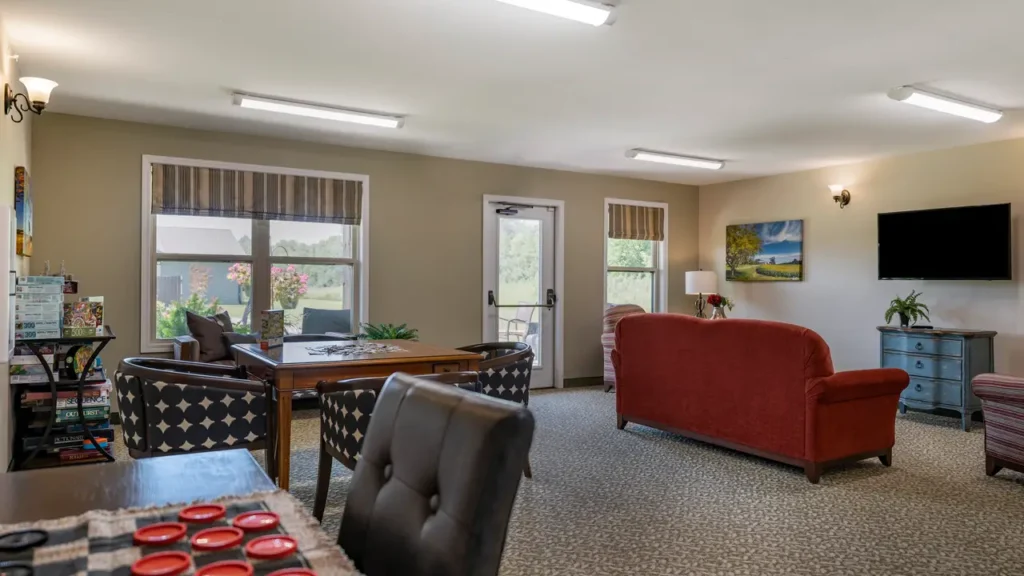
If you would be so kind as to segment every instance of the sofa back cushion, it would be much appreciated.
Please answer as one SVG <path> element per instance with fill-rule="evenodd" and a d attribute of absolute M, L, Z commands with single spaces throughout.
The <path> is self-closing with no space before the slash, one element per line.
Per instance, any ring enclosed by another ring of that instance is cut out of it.
<path fill-rule="evenodd" d="M 780 323 L 752 320 L 703 320 L 681 315 L 647 314 L 623 318 L 617 326 L 616 347 L 619 357 L 617 376 L 619 413 L 628 418 L 643 419 L 793 458 L 801 458 L 804 452 L 805 416 L 805 391 L 808 378 L 831 375 L 833 370 L 828 347 L 816 333 L 803 327 Z"/>

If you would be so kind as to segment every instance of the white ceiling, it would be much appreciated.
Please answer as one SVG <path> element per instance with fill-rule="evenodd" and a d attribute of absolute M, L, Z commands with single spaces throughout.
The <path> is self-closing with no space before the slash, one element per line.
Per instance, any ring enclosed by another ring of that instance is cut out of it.
<path fill-rule="evenodd" d="M 1023 1 L 1013 0 L 622 0 L 615 25 L 595 28 L 487 0 L 0 0 L 0 7 L 23 73 L 59 81 L 50 108 L 58 112 L 283 137 L 475 160 L 618 175 L 691 184 L 704 184 L 846 163 L 882 156 L 1024 136 L 1024 85 Z M 230 93 L 238 91 L 407 115 L 404 129 L 390 130 L 276 115 L 233 107 Z M 1001 122 L 989 126 L 889 101 L 886 90 L 904 84 L 933 87 L 1011 111 Z M 625 158 L 624 151 L 638 147 L 728 160 L 726 169 L 715 172 L 639 162 Z"/>

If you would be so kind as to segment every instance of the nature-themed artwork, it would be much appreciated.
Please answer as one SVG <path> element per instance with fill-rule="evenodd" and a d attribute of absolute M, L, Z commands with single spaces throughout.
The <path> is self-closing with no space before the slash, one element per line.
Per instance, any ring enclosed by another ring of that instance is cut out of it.
<path fill-rule="evenodd" d="M 801 219 L 753 224 L 733 225 L 727 227 L 726 250 L 726 281 L 758 282 L 781 281 L 802 281 L 802 241 L 803 223 Z"/>
<path fill-rule="evenodd" d="M 29 180 L 29 176 L 25 167 L 15 167 L 15 202 L 17 235 L 16 240 L 16 251 L 17 255 L 32 256 L 32 235 L 33 205 Z"/>

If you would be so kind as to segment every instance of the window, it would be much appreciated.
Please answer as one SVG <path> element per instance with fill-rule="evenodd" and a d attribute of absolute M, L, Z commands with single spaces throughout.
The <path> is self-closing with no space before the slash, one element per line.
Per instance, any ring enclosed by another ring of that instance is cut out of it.
<path fill-rule="evenodd" d="M 666 311 L 667 281 L 667 259 L 665 223 L 667 204 L 637 202 L 625 200 L 606 200 L 605 299 L 606 307 L 624 304 L 635 304 L 650 312 L 662 312 Z"/>
<path fill-rule="evenodd" d="M 174 337 L 188 334 L 185 310 L 207 316 L 227 311 L 236 332 L 247 333 L 257 331 L 260 310 L 284 308 L 287 333 L 322 332 L 327 325 L 331 330 L 356 332 L 360 322 L 366 320 L 366 228 L 365 224 L 292 220 L 298 217 L 329 219 L 321 214 L 311 216 L 308 212 L 323 210 L 325 180 L 332 179 L 334 191 L 327 185 L 328 203 L 337 203 L 344 198 L 351 213 L 351 191 L 337 192 L 341 184 L 359 183 L 357 216 L 365 212 L 368 204 L 367 178 L 360 176 L 302 171 L 146 156 L 144 162 L 142 343 L 143 352 L 165 351 Z M 226 218 L 210 205 L 260 206 L 261 210 L 234 210 Z M 186 197 L 203 208 L 175 205 Z M 208 192 L 222 181 L 231 183 L 224 190 Z M 248 187 L 243 196 L 231 197 L 237 187 Z M 276 206 L 266 198 L 283 199 Z M 294 213 L 287 213 L 280 206 L 288 206 Z M 196 199 L 196 195 L 209 194 L 209 198 Z M 157 175 L 154 170 L 171 170 Z M 274 178 L 289 178 L 275 183 Z"/>

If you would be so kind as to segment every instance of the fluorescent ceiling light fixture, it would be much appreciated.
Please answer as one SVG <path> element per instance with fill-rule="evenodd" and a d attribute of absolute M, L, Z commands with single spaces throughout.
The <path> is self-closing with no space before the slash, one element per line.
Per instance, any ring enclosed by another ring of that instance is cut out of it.
<path fill-rule="evenodd" d="M 1001 119 L 1003 115 L 1001 111 L 948 97 L 926 92 L 910 86 L 905 86 L 891 90 L 888 97 L 898 101 L 925 108 L 987 123 L 993 123 Z"/>
<path fill-rule="evenodd" d="M 362 111 L 344 109 L 243 94 L 234 94 L 234 103 L 243 108 L 287 114 L 329 120 L 390 128 L 401 128 L 404 122 L 403 117 L 371 113 Z"/>
<path fill-rule="evenodd" d="M 635 149 L 627 152 L 625 156 L 638 160 L 667 164 L 690 167 L 714 170 L 718 170 L 724 167 L 725 161 L 685 156 Z"/>
<path fill-rule="evenodd" d="M 580 22 L 594 26 L 599 26 L 611 23 L 614 7 L 586 0 L 497 0 L 504 3 Z"/>

